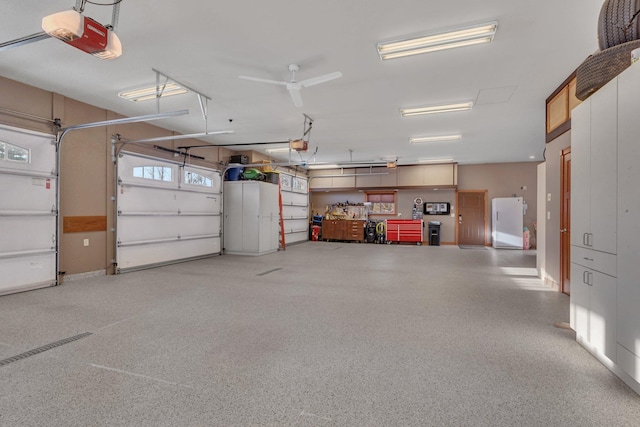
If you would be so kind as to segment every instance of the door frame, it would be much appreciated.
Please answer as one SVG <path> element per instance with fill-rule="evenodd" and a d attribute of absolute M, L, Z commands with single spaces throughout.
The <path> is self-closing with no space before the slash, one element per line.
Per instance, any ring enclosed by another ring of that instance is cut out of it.
<path fill-rule="evenodd" d="M 560 292 L 570 295 L 570 280 L 567 288 L 565 278 L 570 276 L 570 269 L 571 225 L 570 218 L 565 210 L 565 185 L 568 179 L 569 189 L 569 199 L 571 192 L 571 177 L 565 166 L 565 157 L 571 154 L 571 147 L 567 147 L 561 151 L 560 172 L 560 220 L 559 243 L 559 249 L 560 277 L 559 284 Z M 566 232 L 562 232 L 564 225 L 565 216 L 567 216 Z"/>
<path fill-rule="evenodd" d="M 488 217 L 487 213 L 488 209 L 488 190 L 456 190 L 456 217 L 454 218 L 455 222 L 455 244 L 458 245 L 459 243 L 459 223 L 458 219 L 459 211 L 459 193 L 483 193 L 484 197 L 484 209 L 483 213 L 484 221 L 484 246 L 491 246 L 488 238 L 489 234 L 488 225 Z"/>

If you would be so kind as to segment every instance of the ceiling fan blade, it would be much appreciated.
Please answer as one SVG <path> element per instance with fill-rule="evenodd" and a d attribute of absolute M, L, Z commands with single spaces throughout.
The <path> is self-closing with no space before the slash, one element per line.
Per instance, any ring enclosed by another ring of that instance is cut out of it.
<path fill-rule="evenodd" d="M 295 106 L 298 107 L 302 107 L 303 103 L 299 89 L 294 87 L 291 87 L 287 89 L 289 89 L 289 93 L 292 99 Z"/>
<path fill-rule="evenodd" d="M 342 73 L 338 71 L 339 72 L 335 72 L 308 79 L 298 82 L 302 87 L 307 87 L 315 85 L 339 78 L 342 76 Z"/>
<path fill-rule="evenodd" d="M 259 82 L 264 83 L 286 86 L 287 82 L 278 81 L 259 78 L 247 76 L 237 76 L 241 79 Z"/>

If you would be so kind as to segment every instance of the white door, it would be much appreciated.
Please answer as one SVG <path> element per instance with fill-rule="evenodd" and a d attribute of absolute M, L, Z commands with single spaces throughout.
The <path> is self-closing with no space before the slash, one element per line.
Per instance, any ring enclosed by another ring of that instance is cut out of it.
<path fill-rule="evenodd" d="M 125 152 L 121 152 L 118 159 L 117 214 L 117 272 L 123 272 L 218 254 L 221 252 L 221 212 L 220 173 L 216 170 L 183 165 L 176 162 Z"/>
<path fill-rule="evenodd" d="M 54 136 L 0 125 L 0 295 L 48 286 L 56 285 L 56 232 L 57 210 L 56 183 L 57 179 L 55 140 Z"/>

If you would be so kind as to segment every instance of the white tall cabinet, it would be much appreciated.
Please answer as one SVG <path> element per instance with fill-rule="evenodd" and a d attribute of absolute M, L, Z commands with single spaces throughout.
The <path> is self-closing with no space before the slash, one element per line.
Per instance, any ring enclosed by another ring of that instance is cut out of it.
<path fill-rule="evenodd" d="M 618 130 L 618 216 L 618 235 L 617 244 L 618 276 L 617 299 L 618 303 L 617 324 L 617 363 L 626 372 L 640 382 L 640 239 L 638 235 L 640 228 L 640 122 L 638 115 L 640 108 L 640 64 L 636 63 L 619 76 L 618 83 L 619 87 Z"/>
<path fill-rule="evenodd" d="M 223 198 L 224 202 L 224 249 L 226 254 L 261 255 L 277 251 L 279 246 L 279 217 L 278 186 L 270 183 L 255 181 L 225 181 L 224 186 Z"/>
<path fill-rule="evenodd" d="M 640 226 L 640 168 L 640 121 L 637 114 L 640 109 L 640 64 L 635 64 L 604 86 L 572 111 L 571 156 L 571 280 L 570 321 L 578 342 L 640 394 L 640 279 L 640 240 L 637 236 Z"/>

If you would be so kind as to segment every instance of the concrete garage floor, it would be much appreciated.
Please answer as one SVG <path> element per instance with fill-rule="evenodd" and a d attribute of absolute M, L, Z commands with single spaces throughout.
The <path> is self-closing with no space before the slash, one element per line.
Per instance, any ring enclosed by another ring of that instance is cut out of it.
<path fill-rule="evenodd" d="M 573 332 L 554 328 L 554 321 L 569 321 L 568 297 L 545 288 L 535 276 L 535 251 L 464 250 L 454 247 L 354 244 L 309 242 L 263 257 L 224 256 L 116 276 L 105 276 L 70 282 L 59 287 L 0 297 L 0 360 L 88 331 L 90 335 L 0 367 L 0 426 L 233 426 L 266 425 L 326 426 L 637 426 L 640 421 L 640 398 L 574 341 Z"/>

